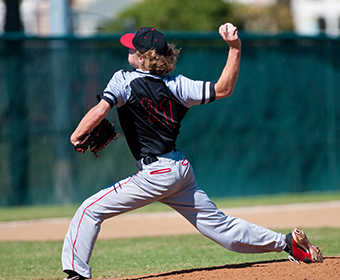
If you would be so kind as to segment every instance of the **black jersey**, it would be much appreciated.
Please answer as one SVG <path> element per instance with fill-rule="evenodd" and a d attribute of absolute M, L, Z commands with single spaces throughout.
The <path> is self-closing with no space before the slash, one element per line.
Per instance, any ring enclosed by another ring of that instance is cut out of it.
<path fill-rule="evenodd" d="M 198 81 L 193 81 L 182 76 L 173 76 L 159 77 L 140 70 L 136 71 L 119 71 L 112 78 L 104 92 L 98 97 L 105 99 L 111 106 L 116 105 L 118 109 L 119 120 L 130 149 L 134 157 L 138 160 L 147 156 L 155 156 L 167 153 L 176 148 L 176 140 L 180 130 L 181 122 L 190 107 L 190 106 L 212 102 L 215 98 L 215 94 L 213 83 Z"/>

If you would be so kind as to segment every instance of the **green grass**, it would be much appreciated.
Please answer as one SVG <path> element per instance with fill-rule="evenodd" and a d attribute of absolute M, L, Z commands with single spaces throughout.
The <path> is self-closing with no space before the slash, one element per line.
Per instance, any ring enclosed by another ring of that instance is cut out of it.
<path fill-rule="evenodd" d="M 184 235 L 182 236 L 173 236 L 108 240 L 98 240 L 90 262 L 93 272 L 93 279 L 113 278 L 136 275 L 141 275 L 203 267 L 222 266 L 228 264 L 263 261 L 270 260 L 287 259 L 287 253 L 247 254 L 240 254 L 228 251 L 201 235 Z M 60 259 L 62 242 L 0 242 L 0 279 L 13 280 L 27 279 L 32 280 L 62 279 L 64 275 L 61 271 L 61 264 Z M 323 252 L 324 256 L 340 256 L 340 229 L 320 228 L 322 229 L 305 229 L 310 240 L 318 245 Z M 288 232 L 288 229 L 281 232 Z"/>
<path fill-rule="evenodd" d="M 287 259 L 287 253 L 249 254 L 237 254 L 224 249 L 210 240 L 200 235 L 184 235 L 180 236 L 106 240 L 98 240 L 93 253 L 90 264 L 93 268 L 93 277 L 102 279 L 155 273 L 203 267 L 221 266 L 234 263 L 254 262 L 268 260 Z M 61 263 L 60 259 L 62 244 L 61 242 L 0 242 L 0 279 L 16 280 L 27 279 L 32 280 L 61 279 L 65 276 L 61 271 Z M 314 194 L 303 194 L 248 197 L 221 199 L 213 199 L 219 208 L 263 205 L 273 205 L 295 203 L 318 202 L 340 200 L 340 193 L 318 193 Z M 72 217 L 79 205 L 68 205 L 66 206 L 40 206 L 0 208 L 0 221 L 7 221 L 64 217 Z M 322 229 L 305 229 L 311 241 L 316 243 L 322 250 L 325 256 L 340 255 L 340 229 L 320 228 Z M 155 203 L 136 211 L 167 211 L 171 208 L 159 203 Z M 280 231 L 286 233 L 290 229 Z"/>
<path fill-rule="evenodd" d="M 226 198 L 218 198 L 213 200 L 219 208 L 242 207 L 246 206 L 267 205 L 274 205 L 295 203 L 318 202 L 340 200 L 340 192 L 334 193 L 318 193 L 296 194 L 268 195 L 261 196 Z M 34 206 L 12 207 L 6 207 L 0 208 L 0 222 L 7 221 L 27 220 L 34 219 L 68 217 L 72 217 L 79 205 L 56 205 L 52 206 Z M 152 204 L 134 211 L 144 212 L 165 211 L 171 210 L 169 207 L 160 203 L 154 203 Z"/>

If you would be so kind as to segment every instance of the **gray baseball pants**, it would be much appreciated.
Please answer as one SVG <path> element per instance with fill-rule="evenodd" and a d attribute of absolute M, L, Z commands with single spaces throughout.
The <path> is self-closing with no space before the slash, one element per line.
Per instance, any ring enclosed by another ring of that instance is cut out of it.
<path fill-rule="evenodd" d="M 140 171 L 134 175 L 118 182 L 100 191 L 84 201 L 77 211 L 72 220 L 65 238 L 62 253 L 62 265 L 65 272 L 72 270 L 87 278 L 91 278 L 91 269 L 88 265 L 101 225 L 104 220 L 146 205 L 156 201 L 164 203 L 176 210 L 204 235 L 227 249 L 241 253 L 252 253 L 281 252 L 285 246 L 285 235 L 269 230 L 237 218 L 226 215 L 216 207 L 206 194 L 197 184 L 192 167 L 182 154 L 177 151 L 173 151 L 167 154 L 157 157 L 158 161 L 145 165 L 140 161 L 136 162 Z"/>

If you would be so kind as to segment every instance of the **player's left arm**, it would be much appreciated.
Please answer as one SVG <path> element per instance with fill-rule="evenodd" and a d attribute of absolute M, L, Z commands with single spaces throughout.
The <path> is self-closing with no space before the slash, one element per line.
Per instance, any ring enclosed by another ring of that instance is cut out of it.
<path fill-rule="evenodd" d="M 70 138 L 71 143 L 75 146 L 86 133 L 97 126 L 107 115 L 109 112 L 111 108 L 110 104 L 106 101 L 102 99 L 99 103 L 87 112 L 87 113 L 82 119 L 75 130 L 72 134 Z"/>
<path fill-rule="evenodd" d="M 229 45 L 229 49 L 228 58 L 225 66 L 222 72 L 220 77 L 214 87 L 216 95 L 216 99 L 220 99 L 229 96 L 233 93 L 239 73 L 241 56 L 241 41 L 238 36 L 238 32 L 237 28 L 229 23 L 220 26 L 219 32 L 224 41 Z M 229 26 L 229 32 L 227 31 Z"/>

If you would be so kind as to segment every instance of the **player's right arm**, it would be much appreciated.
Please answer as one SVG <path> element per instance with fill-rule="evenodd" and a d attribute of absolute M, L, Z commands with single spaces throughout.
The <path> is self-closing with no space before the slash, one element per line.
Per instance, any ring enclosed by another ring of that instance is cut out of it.
<path fill-rule="evenodd" d="M 98 104 L 88 111 L 84 117 L 82 119 L 75 130 L 72 134 L 70 138 L 71 143 L 75 146 L 81 139 L 83 135 L 84 135 L 89 131 L 98 125 L 106 116 L 109 112 L 111 108 L 109 103 L 105 100 L 101 100 Z"/>
<path fill-rule="evenodd" d="M 215 85 L 214 84 L 216 95 L 216 99 L 220 99 L 229 96 L 233 93 L 235 87 L 239 72 L 240 67 L 241 51 L 241 41 L 238 36 L 238 31 L 236 27 L 233 27 L 228 33 L 228 23 L 224 24 L 219 27 L 219 32 L 224 41 L 229 45 L 229 49 L 228 58 L 225 66 L 222 72 L 220 77 Z"/>

